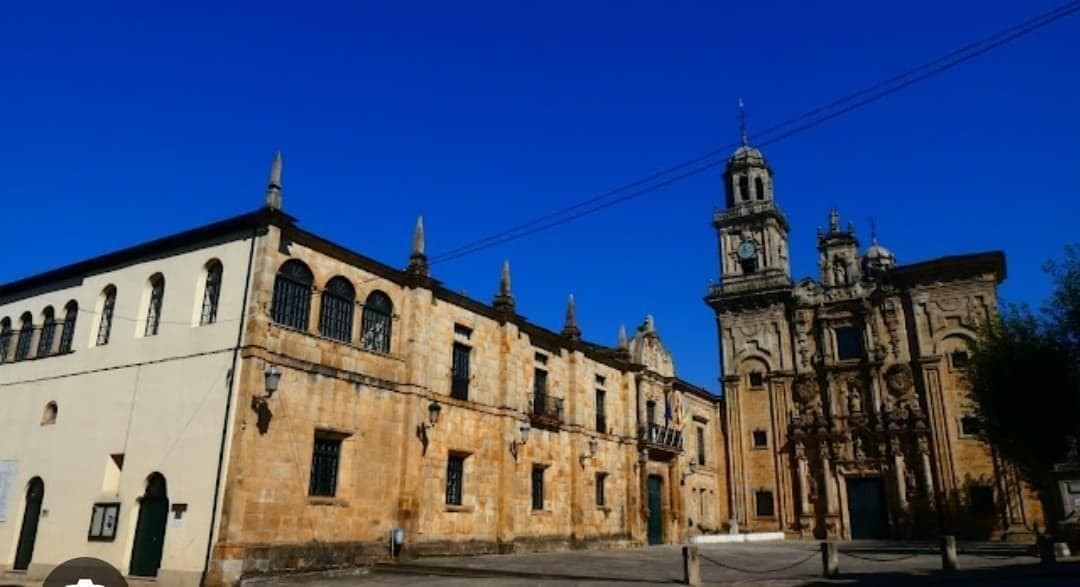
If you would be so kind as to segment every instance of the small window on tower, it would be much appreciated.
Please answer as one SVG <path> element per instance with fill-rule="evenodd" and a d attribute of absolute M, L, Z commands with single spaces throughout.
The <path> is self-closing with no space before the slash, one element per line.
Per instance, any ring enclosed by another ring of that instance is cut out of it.
<path fill-rule="evenodd" d="M 757 258 L 741 259 L 740 264 L 742 268 L 743 274 L 752 274 L 756 272 L 757 268 Z"/>
<path fill-rule="evenodd" d="M 951 353 L 951 358 L 952 368 L 955 370 L 963 370 L 968 367 L 969 359 L 968 351 L 962 350 L 956 350 Z"/>
<path fill-rule="evenodd" d="M 756 200 L 764 200 L 765 198 L 764 187 L 763 180 L 759 177 L 755 179 Z"/>
<path fill-rule="evenodd" d="M 749 184 L 748 179 L 745 175 L 739 178 L 739 183 L 740 201 L 750 201 L 751 198 L 749 190 Z"/>
<path fill-rule="evenodd" d="M 754 371 L 749 374 L 749 384 L 752 389 L 758 389 L 764 387 L 764 377 L 762 372 L 758 371 Z"/>
<path fill-rule="evenodd" d="M 752 432 L 752 436 L 753 448 L 767 448 L 768 445 L 767 440 L 767 433 L 763 430 L 759 429 Z"/>

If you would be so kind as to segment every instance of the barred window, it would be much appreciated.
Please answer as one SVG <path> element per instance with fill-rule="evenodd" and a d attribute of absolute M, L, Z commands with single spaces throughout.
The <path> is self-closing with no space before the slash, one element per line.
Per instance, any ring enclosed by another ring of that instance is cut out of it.
<path fill-rule="evenodd" d="M 34 331 L 32 315 L 28 312 L 24 313 L 20 321 L 20 328 L 16 345 L 15 354 L 15 361 L 26 359 L 29 355 Z"/>
<path fill-rule="evenodd" d="M 606 410 L 605 402 L 606 396 L 605 390 L 601 389 L 595 389 L 595 424 L 597 432 L 607 433 Z"/>
<path fill-rule="evenodd" d="M 706 465 L 706 454 L 705 431 L 704 427 L 698 426 L 696 430 L 697 434 L 697 464 L 702 466 Z"/>
<path fill-rule="evenodd" d="M 603 472 L 598 472 L 596 475 L 596 485 L 595 500 L 598 507 L 606 506 L 605 485 L 608 474 Z"/>
<path fill-rule="evenodd" d="M 531 487 L 532 510 L 544 510 L 544 479 L 545 467 L 537 465 L 532 468 Z"/>
<path fill-rule="evenodd" d="M 393 304 L 388 295 L 380 291 L 376 290 L 367 297 L 362 311 L 362 344 L 364 348 L 378 352 L 389 353 L 391 348 L 391 344 L 393 309 Z"/>
<path fill-rule="evenodd" d="M 5 317 L 0 323 L 0 363 L 3 363 L 7 361 L 9 350 L 13 336 L 12 325 L 10 318 Z"/>
<path fill-rule="evenodd" d="M 316 434 L 314 442 L 309 489 L 309 495 L 314 496 L 331 497 L 335 496 L 341 444 L 341 439 L 322 436 Z"/>
<path fill-rule="evenodd" d="M 452 349 L 452 366 L 451 389 L 451 397 L 464 400 L 468 400 L 468 389 L 470 377 L 470 358 L 471 348 L 465 344 L 454 342 Z"/>
<path fill-rule="evenodd" d="M 150 292 L 145 331 L 145 336 L 153 336 L 158 334 L 160 325 L 165 283 L 164 277 L 159 273 L 150 278 Z"/>
<path fill-rule="evenodd" d="M 218 307 L 222 284 L 223 265 L 217 260 L 211 260 L 206 267 L 206 278 L 205 282 L 200 321 L 200 325 L 207 325 L 217 322 L 218 311 Z"/>
<path fill-rule="evenodd" d="M 54 309 L 50 306 L 45 308 L 43 315 L 43 323 L 36 353 L 36 356 L 43 357 L 51 354 L 55 333 L 56 325 Z"/>
<path fill-rule="evenodd" d="M 110 285 L 103 290 L 103 301 L 98 331 L 96 341 L 96 346 L 102 346 L 108 344 L 110 335 L 117 293 L 116 287 Z"/>
<path fill-rule="evenodd" d="M 303 262 L 293 259 L 284 263 L 280 268 L 275 279 L 271 309 L 271 316 L 273 321 L 284 326 L 301 330 L 308 330 L 311 300 L 311 289 L 313 281 L 313 274 Z"/>
<path fill-rule="evenodd" d="M 446 493 L 445 499 L 447 505 L 462 505 L 463 483 L 463 477 L 465 456 L 459 455 L 450 455 L 447 462 L 447 470 Z"/>
<path fill-rule="evenodd" d="M 65 307 L 65 316 L 61 334 L 58 353 L 66 353 L 72 351 L 72 342 L 77 321 L 78 313 L 78 304 L 72 299 Z"/>
<path fill-rule="evenodd" d="M 764 490 L 755 491 L 755 515 L 758 517 L 771 517 L 775 515 L 774 510 L 774 503 L 772 491 Z"/>
<path fill-rule="evenodd" d="M 331 279 L 327 284 L 321 296 L 321 301 L 319 323 L 319 331 L 322 335 L 345 342 L 350 342 L 352 338 L 352 327 L 355 299 L 355 292 L 351 283 L 343 277 L 338 276 Z"/>

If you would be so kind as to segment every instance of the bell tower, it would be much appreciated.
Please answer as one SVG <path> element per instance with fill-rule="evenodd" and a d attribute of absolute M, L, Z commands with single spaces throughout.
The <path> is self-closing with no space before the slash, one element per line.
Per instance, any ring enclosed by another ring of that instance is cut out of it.
<path fill-rule="evenodd" d="M 773 174 L 761 151 L 750 145 L 740 104 L 740 120 L 742 144 L 729 158 L 723 175 L 726 198 L 726 208 L 715 213 L 713 223 L 718 235 L 720 258 L 721 289 L 727 294 L 733 288 L 741 292 L 755 289 L 787 286 L 791 285 L 787 220 L 776 205 L 774 197 Z"/>

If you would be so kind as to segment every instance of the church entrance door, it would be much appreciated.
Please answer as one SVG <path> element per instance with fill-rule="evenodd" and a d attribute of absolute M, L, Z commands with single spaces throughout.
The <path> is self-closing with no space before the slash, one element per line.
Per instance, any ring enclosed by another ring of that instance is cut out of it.
<path fill-rule="evenodd" d="M 19 536 L 13 570 L 27 570 L 32 559 L 43 501 L 44 489 L 42 480 L 38 477 L 34 477 L 29 483 L 26 495 L 25 509 Z"/>
<path fill-rule="evenodd" d="M 887 539 L 889 533 L 887 507 L 884 484 L 882 477 L 869 477 L 867 478 L 850 478 L 846 481 L 848 502 L 848 510 L 851 526 L 851 539 Z"/>
<path fill-rule="evenodd" d="M 663 482 L 661 477 L 653 475 L 648 477 L 647 481 L 648 493 L 648 506 L 649 514 L 647 527 L 648 537 L 648 543 L 651 545 L 663 543 L 663 523 L 662 500 L 662 488 Z"/>

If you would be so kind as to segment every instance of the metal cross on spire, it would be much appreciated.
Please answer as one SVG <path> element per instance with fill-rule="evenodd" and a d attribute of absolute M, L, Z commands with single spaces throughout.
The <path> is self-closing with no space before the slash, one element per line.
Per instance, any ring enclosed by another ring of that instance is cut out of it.
<path fill-rule="evenodd" d="M 740 97 L 738 101 L 739 119 L 739 125 L 742 143 L 744 146 L 748 146 L 749 142 L 746 123 L 745 111 L 743 99 Z"/>

